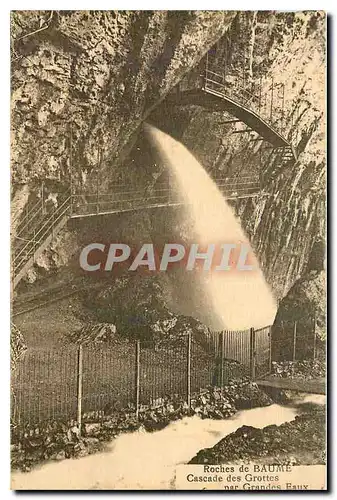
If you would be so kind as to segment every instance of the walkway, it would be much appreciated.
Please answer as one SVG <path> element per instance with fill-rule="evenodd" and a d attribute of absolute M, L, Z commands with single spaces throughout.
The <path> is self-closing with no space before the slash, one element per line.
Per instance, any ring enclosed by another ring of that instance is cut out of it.
<path fill-rule="evenodd" d="M 225 111 L 236 117 L 240 121 L 247 125 L 250 129 L 241 129 L 246 132 L 256 131 L 260 137 L 271 144 L 276 148 L 281 147 L 287 148 L 295 158 L 295 153 L 292 151 L 291 144 L 273 127 L 267 123 L 264 119 L 251 109 L 237 102 L 224 93 L 205 87 L 201 89 L 191 90 L 178 93 L 175 95 L 170 95 L 167 101 L 171 104 L 182 106 L 183 105 L 198 105 L 218 111 Z"/>
<path fill-rule="evenodd" d="M 79 218 L 91 216 L 111 214 L 133 211 L 165 207 L 172 207 L 184 205 L 186 202 L 181 197 L 179 192 L 167 183 L 162 183 L 150 188 L 134 189 L 127 185 L 117 184 L 113 186 L 110 193 L 90 193 L 72 194 L 72 203 L 71 218 Z M 254 197 L 260 195 L 260 184 L 258 176 L 247 176 L 239 178 L 216 178 L 214 180 L 222 194 L 229 200 Z"/>
<path fill-rule="evenodd" d="M 263 380 L 256 380 L 256 383 L 261 387 L 273 388 L 283 390 L 289 390 L 299 392 L 309 393 L 316 394 L 326 394 L 326 381 L 322 378 L 318 379 L 308 380 L 285 378 L 278 378 L 269 376 L 264 378 Z"/>
<path fill-rule="evenodd" d="M 227 112 L 237 119 L 228 121 L 232 125 L 236 122 L 241 122 L 247 127 L 234 130 L 232 133 L 256 132 L 258 136 L 257 140 L 265 140 L 276 148 L 283 148 L 284 160 L 296 160 L 296 153 L 295 149 L 285 134 L 284 107 L 285 98 L 284 84 L 275 83 L 272 78 L 270 81 L 260 79 L 259 83 L 249 80 L 244 76 L 231 73 L 227 67 L 218 63 L 213 49 L 206 55 L 204 69 L 201 79 L 189 83 L 189 74 L 178 86 L 175 92 L 170 94 L 166 99 L 166 103 L 177 106 L 188 105 L 197 105 L 217 111 Z"/>
<path fill-rule="evenodd" d="M 12 255 L 12 283 L 14 289 L 35 262 L 37 257 L 46 249 L 52 240 L 62 229 L 70 219 L 74 219 L 161 208 L 181 206 L 184 202 L 177 191 L 173 189 L 167 184 L 158 184 L 151 188 L 136 189 L 124 184 L 115 184 L 112 188 L 110 193 L 103 193 L 99 191 L 95 193 L 89 192 L 76 193 L 69 191 L 57 194 L 55 205 L 51 208 L 47 208 L 42 191 L 38 201 L 28 210 L 18 226 L 15 236 L 15 243 Z M 214 179 L 220 190 L 227 199 L 252 198 L 260 195 L 260 184 L 257 176 L 239 178 L 220 178 Z"/>

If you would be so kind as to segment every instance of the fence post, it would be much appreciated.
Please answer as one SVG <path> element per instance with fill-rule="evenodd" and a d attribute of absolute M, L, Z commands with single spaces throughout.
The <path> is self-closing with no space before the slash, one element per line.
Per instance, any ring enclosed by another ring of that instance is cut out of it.
<path fill-rule="evenodd" d="M 269 373 L 273 372 L 272 371 L 272 326 L 270 326 L 269 329 Z"/>
<path fill-rule="evenodd" d="M 223 330 L 221 333 L 221 373 L 221 388 L 223 388 L 224 384 L 224 341 L 225 333 Z"/>
<path fill-rule="evenodd" d="M 262 76 L 260 76 L 259 94 L 259 105 L 258 103 L 259 114 L 261 114 L 262 95 Z"/>
<path fill-rule="evenodd" d="M 35 264 L 36 256 L 35 257 L 36 250 L 36 230 L 34 227 L 33 234 L 33 261 Z"/>
<path fill-rule="evenodd" d="M 317 335 L 316 328 L 316 311 L 314 314 L 313 332 L 314 336 L 313 341 L 313 358 L 315 361 L 316 357 L 316 339 Z"/>
<path fill-rule="evenodd" d="M 70 141 L 69 156 L 70 184 L 70 215 L 72 215 L 72 207 L 73 197 L 72 199 L 73 193 L 73 181 L 72 162 L 72 152 L 73 154 L 72 147 L 72 138 L 73 140 L 72 131 L 72 121 L 70 124 Z"/>
<path fill-rule="evenodd" d="M 100 183 L 99 185 L 100 177 L 101 164 L 102 156 L 102 152 L 100 147 L 99 146 L 98 155 L 97 171 L 96 186 L 96 213 L 99 214 L 99 207 L 100 209 L 99 202 L 99 193 Z"/>
<path fill-rule="evenodd" d="M 55 206 L 53 206 L 52 210 L 51 221 L 52 236 L 54 239 L 54 230 L 55 214 Z"/>
<path fill-rule="evenodd" d="M 189 409 L 191 406 L 191 332 L 189 332 L 187 338 L 187 403 Z"/>
<path fill-rule="evenodd" d="M 99 214 L 99 182 L 98 167 L 97 170 L 97 176 L 96 193 L 96 213 Z"/>
<path fill-rule="evenodd" d="M 252 328 L 250 328 L 250 373 L 252 380 L 255 380 L 255 367 L 256 356 L 255 347 L 255 330 L 252 326 Z"/>
<path fill-rule="evenodd" d="M 140 351 L 141 347 L 140 340 L 137 340 L 135 345 L 136 349 L 135 358 L 135 396 L 136 416 L 137 421 L 139 417 L 140 390 Z"/>
<path fill-rule="evenodd" d="M 41 196 L 42 212 L 43 217 L 44 215 L 45 208 L 44 204 L 45 206 L 44 199 L 44 181 L 42 181 L 41 186 Z"/>
<path fill-rule="evenodd" d="M 83 378 L 83 349 L 82 344 L 80 344 L 78 349 L 77 368 L 77 421 L 78 425 L 79 433 L 81 433 L 82 415 L 82 400 Z"/>
<path fill-rule="evenodd" d="M 282 83 L 282 109 L 281 114 L 281 129 L 283 135 L 284 129 L 284 110 L 285 92 L 285 85 L 286 84 Z"/>
<path fill-rule="evenodd" d="M 168 174 L 168 203 L 172 202 L 171 201 L 171 189 L 170 174 Z"/>
<path fill-rule="evenodd" d="M 274 77 L 272 77 L 271 95 L 271 100 L 270 117 L 270 122 L 272 126 L 273 112 L 273 101 L 274 85 Z"/>
<path fill-rule="evenodd" d="M 293 347 L 292 360 L 295 361 L 296 361 L 296 349 L 297 325 L 297 321 L 294 322 L 293 337 Z"/>

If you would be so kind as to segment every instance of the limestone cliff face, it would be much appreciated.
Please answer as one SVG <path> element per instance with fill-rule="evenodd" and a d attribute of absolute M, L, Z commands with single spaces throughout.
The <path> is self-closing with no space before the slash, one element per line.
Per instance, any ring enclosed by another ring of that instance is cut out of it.
<path fill-rule="evenodd" d="M 281 300 L 276 318 L 273 326 L 272 335 L 275 341 L 273 347 L 273 359 L 293 359 L 294 328 L 296 322 L 296 355 L 297 359 L 308 359 L 312 358 L 314 353 L 319 356 L 322 352 L 324 357 L 327 331 L 326 324 L 326 277 L 324 272 L 310 271 L 293 285 L 286 296 Z"/>
<path fill-rule="evenodd" d="M 77 11 L 55 12 L 36 11 L 12 13 L 12 144 L 13 220 L 18 220 L 28 198 L 37 190 L 44 178 L 50 191 L 64 189 L 69 186 L 70 171 L 76 186 L 89 186 L 96 182 L 95 170 L 100 163 L 100 184 L 117 178 L 141 176 L 140 163 L 148 161 L 145 153 L 142 160 L 133 161 L 144 142 L 138 126 L 146 118 L 178 137 L 211 173 L 238 177 L 254 173 L 260 175 L 263 192 L 259 198 L 236 202 L 235 208 L 257 252 L 268 280 L 279 298 L 283 297 L 304 271 L 314 242 L 324 234 L 325 197 L 324 110 L 325 51 L 324 33 L 325 19 L 322 13 L 184 12 L 147 11 L 141 12 L 87 12 Z M 222 124 L 229 117 L 192 106 L 164 112 L 161 101 L 187 73 L 193 80 L 200 72 L 200 61 L 209 48 L 217 42 L 218 63 L 229 58 L 233 72 L 238 72 L 245 65 L 249 79 L 253 82 L 265 77 L 266 92 L 272 76 L 275 83 L 285 83 L 284 132 L 297 146 L 298 162 L 282 162 L 281 157 L 260 142 L 252 141 L 254 134 L 232 134 L 235 126 Z M 58 236 L 50 251 L 40 258 L 40 265 L 49 267 L 51 258 L 56 268 L 68 262 L 67 256 L 83 237 L 71 229 Z M 148 215 L 140 214 L 130 227 L 130 219 L 119 217 L 118 230 L 150 235 L 154 227 L 159 228 Z"/>
<path fill-rule="evenodd" d="M 70 169 L 74 182 L 80 185 L 90 182 L 90 173 L 100 164 L 102 179 L 113 176 L 132 146 L 134 134 L 144 118 L 190 68 L 194 66 L 208 49 L 226 30 L 235 16 L 234 12 L 164 11 L 20 11 L 12 13 L 12 175 L 14 192 L 21 188 L 23 198 L 27 194 L 22 187 L 27 185 L 34 191 L 43 180 L 51 184 L 50 189 L 69 185 Z"/>
<path fill-rule="evenodd" d="M 294 284 L 280 302 L 272 331 L 272 336 L 276 341 L 273 354 L 275 359 L 293 359 L 294 326 L 296 321 L 296 358 L 309 358 L 316 354 L 325 353 L 325 345 L 327 333 L 326 316 L 326 298 L 327 288 L 325 268 L 325 242 L 321 240 L 316 242 L 313 246 L 305 272 Z"/>

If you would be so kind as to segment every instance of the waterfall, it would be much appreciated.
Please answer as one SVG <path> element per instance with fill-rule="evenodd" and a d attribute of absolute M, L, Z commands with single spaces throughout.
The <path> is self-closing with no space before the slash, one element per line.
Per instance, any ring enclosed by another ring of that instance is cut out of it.
<path fill-rule="evenodd" d="M 180 201 L 184 202 L 185 208 L 182 212 L 181 226 L 188 229 L 188 238 L 202 247 L 211 244 L 250 244 L 248 239 L 232 209 L 215 183 L 196 159 L 182 144 L 163 132 L 149 124 L 144 124 L 145 131 L 160 161 L 169 172 L 175 190 Z M 184 282 L 185 288 L 184 293 L 200 296 L 194 302 L 195 310 L 181 310 L 181 304 L 177 305 L 177 309 L 184 313 L 205 321 L 210 328 L 238 330 L 253 327 L 257 328 L 272 324 L 276 313 L 276 303 L 252 249 L 250 262 L 254 260 L 254 271 L 222 271 L 218 272 L 196 271 L 200 286 L 196 286 L 195 276 L 191 277 L 191 272 L 185 270 L 178 286 Z M 203 303 L 208 310 L 202 313 L 200 309 Z M 206 300 L 200 298 L 201 287 Z M 172 294 L 174 301 L 174 282 Z"/>

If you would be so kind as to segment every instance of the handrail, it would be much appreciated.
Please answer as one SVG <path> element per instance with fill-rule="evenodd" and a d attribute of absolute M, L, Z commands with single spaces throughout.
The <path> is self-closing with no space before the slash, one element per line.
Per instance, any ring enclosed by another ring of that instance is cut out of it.
<path fill-rule="evenodd" d="M 85 195 L 72 195 L 78 197 L 95 197 L 94 201 L 84 201 L 78 205 L 97 205 L 97 203 L 101 204 L 130 202 L 143 200 L 145 196 L 141 197 L 134 197 L 123 199 L 111 199 L 106 201 L 102 201 L 102 198 L 110 197 L 113 198 L 115 197 L 116 193 L 105 193 L 101 194 L 89 193 L 91 194 L 86 193 Z M 217 183 L 218 188 L 232 188 L 232 187 L 244 189 L 246 187 L 254 187 L 259 185 L 259 178 L 254 178 L 247 182 L 229 182 L 223 181 L 223 183 Z M 167 196 L 164 194 L 159 194 L 156 196 L 146 196 L 146 199 L 156 199 L 160 197 L 164 199 Z M 176 189 L 174 190 L 166 189 L 167 194 L 177 194 L 180 192 Z M 133 194 L 138 194 L 140 191 L 129 192 Z M 149 194 L 153 195 L 156 192 L 152 191 Z"/>
<path fill-rule="evenodd" d="M 245 92 L 251 96 L 246 100 L 240 95 L 235 92 L 231 91 L 230 94 L 237 97 L 242 100 L 244 100 L 245 105 L 250 102 L 253 98 L 257 98 L 257 96 L 256 95 L 251 93 L 245 89 L 241 89 Z M 225 85 L 222 83 L 214 81 L 209 79 L 205 79 L 205 89 L 208 90 L 207 83 L 209 82 L 219 86 L 223 89 L 225 88 Z M 228 93 L 228 92 L 215 91 L 222 95 L 224 96 L 229 94 Z M 210 90 L 214 91 L 210 85 L 209 90 Z M 237 89 L 236 88 L 240 89 L 240 86 L 238 86 L 233 88 Z"/>
<path fill-rule="evenodd" d="M 145 197 L 138 197 L 140 198 L 135 198 L 119 200 L 98 201 L 90 202 L 86 202 L 82 204 L 79 204 L 79 206 L 87 206 L 92 205 L 97 206 L 97 204 L 101 205 L 108 204 L 114 204 L 140 201 L 144 201 Z M 165 199 L 168 197 L 164 196 L 159 197 L 161 196 L 148 197 L 147 195 L 146 199 L 148 200 L 155 199 Z"/>
<path fill-rule="evenodd" d="M 29 245 L 31 242 L 30 240 L 27 244 L 22 247 L 20 251 L 16 254 L 15 258 L 19 257 L 23 252 Z M 39 228 L 38 232 L 49 222 L 50 218 L 45 221 L 46 220 L 41 221 L 43 222 L 43 225 Z M 34 237 L 36 234 L 35 228 L 34 227 Z"/>
<path fill-rule="evenodd" d="M 15 277 L 41 246 L 66 214 L 76 217 L 114 213 L 120 210 L 138 210 L 153 207 L 179 205 L 183 202 L 176 201 L 179 190 L 168 183 L 162 183 L 151 186 L 146 186 L 141 189 L 118 191 L 118 188 L 126 186 L 125 184 L 116 184 L 112 187 L 117 189 L 111 193 L 90 192 L 86 193 L 73 193 L 69 190 L 60 196 L 61 204 L 39 220 L 30 231 L 32 237 L 25 244 L 20 247 L 18 252 L 13 254 L 13 269 Z M 258 176 L 245 176 L 241 178 L 225 177 L 212 178 L 221 192 L 227 195 L 234 194 L 251 196 L 260 189 Z M 40 200 L 34 207 L 40 206 L 34 213 L 35 217 L 43 212 Z M 25 230 L 29 225 L 24 217 L 24 224 L 20 232 Z M 127 198 L 118 199 L 122 195 Z"/>
<path fill-rule="evenodd" d="M 274 83 L 274 79 L 266 80 L 261 78 L 259 83 L 248 78 L 245 78 L 245 67 L 243 67 L 243 75 L 233 73 L 231 66 L 225 62 L 217 63 L 216 56 L 210 57 L 207 53 L 203 70 L 204 83 L 203 84 L 203 90 L 211 92 L 216 96 L 235 99 L 242 105 L 246 107 L 250 107 L 252 112 L 258 115 L 284 142 L 290 144 L 286 137 L 283 135 L 284 131 L 283 123 L 284 119 L 284 83 Z M 291 152 L 294 159 L 296 159 L 296 151 L 291 144 Z M 280 122 L 280 127 L 275 126 L 276 122 Z M 280 87 L 282 91 L 281 98 L 279 91 Z"/>
<path fill-rule="evenodd" d="M 59 216 L 55 220 L 52 226 L 50 232 L 50 226 L 46 228 L 42 234 L 40 234 L 38 239 L 34 239 L 29 242 L 30 250 L 26 254 L 22 256 L 19 262 L 15 262 L 19 259 L 17 258 L 23 253 L 21 252 L 16 256 L 13 263 L 14 265 L 14 270 L 20 269 L 22 264 L 23 264 L 36 252 L 36 247 L 44 242 L 46 237 L 51 233 L 52 233 L 53 229 L 58 222 L 65 214 L 70 206 L 67 206 Z"/>
<path fill-rule="evenodd" d="M 18 253 L 14 255 L 13 261 L 14 265 L 20 256 L 33 244 L 33 249 L 37 242 L 41 241 L 41 239 L 37 239 L 47 225 L 47 231 L 55 225 L 56 221 L 58 221 L 60 217 L 62 217 L 66 211 L 70 207 L 66 206 L 65 210 L 61 211 L 64 207 L 71 200 L 71 195 L 66 198 L 60 206 L 55 209 L 47 219 L 44 219 L 42 225 L 38 229 L 34 228 L 34 232 L 33 239 L 25 244 Z M 45 232 L 43 235 L 47 234 Z"/>
<path fill-rule="evenodd" d="M 216 183 L 217 185 L 217 187 L 238 185 L 242 186 L 249 185 L 257 183 L 259 183 L 259 179 L 257 179 L 253 181 L 235 182 L 231 182 L 223 181 L 220 183 Z"/>
<path fill-rule="evenodd" d="M 150 194 L 160 192 L 169 191 L 170 189 L 168 186 L 167 188 L 157 189 L 145 188 L 140 190 L 122 191 L 117 191 L 110 193 L 99 193 L 99 196 L 113 196 L 123 194 L 140 194 L 149 192 Z M 92 196 L 96 196 L 97 198 L 97 192 L 84 192 L 80 194 L 73 194 L 72 197 L 75 198 L 80 198 Z"/>
<path fill-rule="evenodd" d="M 220 182 L 218 183 L 217 181 L 217 185 L 218 187 L 222 185 L 245 185 L 257 182 L 260 180 L 257 178 L 253 180 L 245 180 L 242 182 L 230 182 L 223 180 Z"/>
<path fill-rule="evenodd" d="M 240 181 L 248 179 L 257 179 L 260 177 L 257 175 L 245 175 L 242 177 L 212 177 L 213 181 L 225 181 L 232 180 L 236 181 L 236 180 Z"/>
<path fill-rule="evenodd" d="M 255 329 L 255 333 L 259 333 L 259 332 L 267 329 L 271 329 L 273 325 L 266 325 L 266 326 L 258 328 L 259 329 Z"/>
<path fill-rule="evenodd" d="M 206 71 L 206 73 L 211 73 L 211 74 L 216 76 L 222 79 L 223 80 L 225 79 L 225 75 L 222 75 L 211 70 L 207 68 Z"/>
<path fill-rule="evenodd" d="M 49 228 L 53 228 L 57 223 L 63 216 L 67 211 L 70 205 L 67 205 L 61 213 L 55 212 L 53 212 L 53 217 L 52 217 L 47 220 L 52 220 L 51 224 L 48 226 L 46 230 Z M 36 236 L 38 236 L 47 224 L 47 223 L 43 225 L 37 233 L 35 233 L 35 237 L 34 239 L 36 242 Z M 61 208 L 69 201 L 71 197 L 69 197 L 64 203 Z M 55 215 L 58 214 L 58 215 L 55 219 Z"/>
<path fill-rule="evenodd" d="M 29 217 L 29 216 L 34 210 L 38 205 L 40 205 L 42 200 L 40 198 L 33 206 L 30 210 L 29 208 L 28 211 L 23 217 L 21 221 L 22 222 L 24 222 L 27 217 Z"/>
<path fill-rule="evenodd" d="M 74 198 L 89 196 L 93 196 L 97 197 L 97 193 L 101 198 L 103 196 L 112 196 L 116 194 L 138 193 L 142 193 L 147 191 L 152 194 L 159 191 L 166 191 L 172 189 L 168 185 L 166 188 L 158 189 L 154 189 L 147 187 L 141 189 L 137 189 L 129 191 L 116 191 L 105 193 L 98 193 L 95 191 L 91 191 L 79 193 L 75 193 L 70 196 Z M 228 177 L 224 176 L 220 177 L 212 177 L 212 180 L 217 183 L 223 181 L 227 181 L 229 180 L 236 183 L 236 182 L 241 183 L 242 180 L 257 180 L 260 178 L 256 175 L 247 175 L 240 177 Z M 118 186 L 116 183 L 116 187 Z"/>
<path fill-rule="evenodd" d="M 18 226 L 19 231 L 16 234 L 20 236 L 24 231 L 31 223 L 34 218 L 41 212 L 43 215 L 43 207 L 41 206 L 29 219 L 22 228 L 21 225 L 21 223 L 24 221 L 20 222 L 20 223 Z"/>
<path fill-rule="evenodd" d="M 257 99 L 259 99 L 259 95 L 256 94 L 250 91 L 245 87 L 241 85 L 236 82 L 232 82 L 228 83 L 225 79 L 225 75 L 222 76 L 218 75 L 223 80 L 220 82 L 212 79 L 207 76 L 207 73 L 209 73 L 209 70 L 206 70 L 206 72 L 205 81 L 207 85 L 207 82 L 213 83 L 220 86 L 224 88 L 224 89 L 228 87 L 230 88 L 232 87 L 237 88 Z"/>
<path fill-rule="evenodd" d="M 66 202 L 70 200 L 70 196 L 56 211 L 52 212 L 52 214 L 40 227 L 34 234 L 33 242 L 39 241 L 37 237 L 45 227 L 49 228 L 54 226 L 56 221 L 60 218 L 58 216 L 55 220 L 55 215 L 59 213 L 60 209 L 64 206 Z M 30 241 L 17 255 L 17 257 L 21 254 L 26 247 L 29 246 Z M 68 208 L 67 206 L 65 210 L 61 213 L 61 217 Z M 51 220 L 51 224 L 47 224 L 50 222 Z"/>
<path fill-rule="evenodd" d="M 222 184 L 218 186 L 220 190 L 221 189 L 227 189 L 225 188 L 231 189 L 233 188 L 246 189 L 250 187 L 260 186 L 260 181 L 256 180 L 258 181 L 248 183 L 244 183 L 240 184 L 239 183 L 233 184 Z"/>

